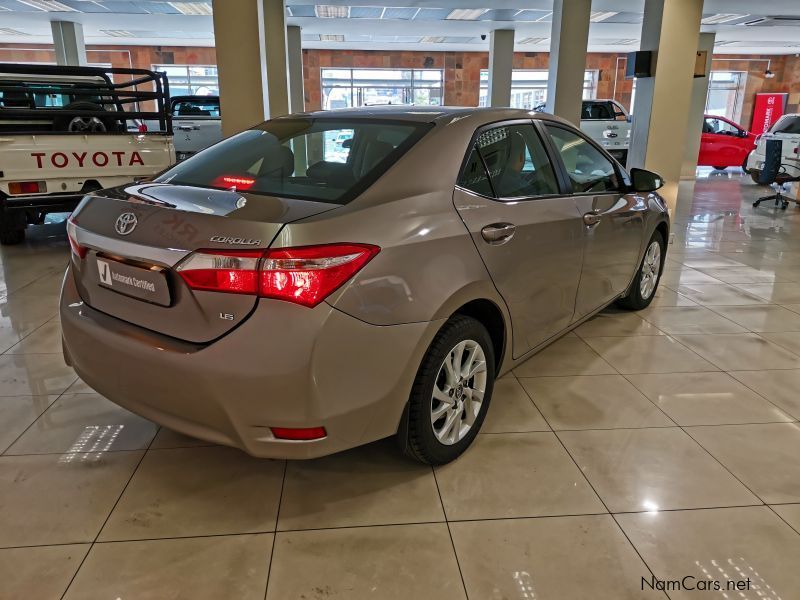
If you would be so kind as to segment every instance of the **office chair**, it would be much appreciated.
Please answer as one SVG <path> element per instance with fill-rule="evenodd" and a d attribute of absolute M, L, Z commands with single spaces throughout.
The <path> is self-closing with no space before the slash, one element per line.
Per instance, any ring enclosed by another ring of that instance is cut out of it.
<path fill-rule="evenodd" d="M 782 194 L 783 186 L 794 181 L 800 181 L 800 176 L 795 176 L 789 175 L 786 171 L 786 166 L 781 164 L 782 156 L 782 140 L 771 139 L 766 141 L 766 150 L 765 161 L 758 178 L 758 183 L 762 185 L 770 185 L 775 184 L 777 188 L 776 193 L 768 196 L 762 197 L 753 202 L 753 207 L 758 207 L 763 201 L 774 200 L 776 207 L 780 206 L 781 210 L 786 210 L 791 199 Z"/>

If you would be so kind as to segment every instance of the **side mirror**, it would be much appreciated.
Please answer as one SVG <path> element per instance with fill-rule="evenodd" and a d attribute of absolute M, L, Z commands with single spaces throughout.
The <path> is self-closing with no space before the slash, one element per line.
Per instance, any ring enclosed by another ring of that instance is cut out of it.
<path fill-rule="evenodd" d="M 344 140 L 341 145 L 343 149 L 347 149 L 352 147 L 353 143 L 353 138 L 349 138 L 345 140 Z"/>
<path fill-rule="evenodd" d="M 634 191 L 644 193 L 653 192 L 661 188 L 664 184 L 663 179 L 655 173 L 643 169 L 635 168 L 630 169 L 631 186 Z"/>

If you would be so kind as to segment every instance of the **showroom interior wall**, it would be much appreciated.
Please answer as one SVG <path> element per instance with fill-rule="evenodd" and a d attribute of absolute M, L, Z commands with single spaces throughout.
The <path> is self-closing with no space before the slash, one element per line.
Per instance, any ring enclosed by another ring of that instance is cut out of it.
<path fill-rule="evenodd" d="M 481 70 L 488 69 L 488 52 L 437 52 L 366 50 L 326 50 L 304 49 L 303 54 L 306 109 L 313 110 L 322 107 L 321 69 L 330 67 L 353 68 L 434 68 L 444 70 L 444 104 L 475 107 L 479 103 Z M 741 124 L 749 128 L 756 92 L 789 92 L 787 112 L 800 112 L 800 57 L 793 55 L 748 55 L 718 54 L 713 57 L 712 70 L 742 72 L 746 74 L 741 100 Z M 109 64 L 116 67 L 150 68 L 154 65 L 217 65 L 214 47 L 181 46 L 87 45 L 88 60 L 92 63 Z M 625 55 L 613 53 L 588 53 L 585 68 L 598 71 L 596 97 L 601 98 L 615 98 L 629 109 L 633 82 L 624 79 Z M 0 62 L 56 63 L 53 46 L 41 44 L 1 44 L 0 49 Z M 515 52 L 513 69 L 530 69 L 547 70 L 549 54 L 545 52 Z M 775 77 L 764 78 L 767 60 Z"/>

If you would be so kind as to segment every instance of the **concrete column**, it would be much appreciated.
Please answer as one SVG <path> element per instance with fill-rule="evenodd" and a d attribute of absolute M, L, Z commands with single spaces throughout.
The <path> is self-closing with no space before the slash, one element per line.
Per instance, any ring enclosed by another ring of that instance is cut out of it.
<path fill-rule="evenodd" d="M 514 40 L 514 30 L 495 30 L 490 33 L 489 74 L 488 93 L 489 107 L 510 107 L 513 64 Z"/>
<path fill-rule="evenodd" d="M 289 108 L 285 16 L 285 0 L 213 0 L 213 16 L 217 62 L 219 78 L 223 133 L 228 136 L 253 126 L 271 117 L 288 114 Z"/>
<path fill-rule="evenodd" d="M 656 51 L 654 77 L 637 79 L 631 144 L 627 166 L 644 168 L 659 173 L 666 182 L 661 192 L 672 210 L 677 202 L 678 184 L 684 159 L 694 78 L 694 68 L 702 15 L 703 0 L 645 0 L 641 49 Z"/>
<path fill-rule="evenodd" d="M 51 27 L 57 64 L 65 66 L 83 66 L 87 65 L 87 59 L 82 24 L 73 22 L 63 21 L 51 21 Z"/>
<path fill-rule="evenodd" d="M 699 152 L 706 105 L 707 100 L 715 39 L 715 33 L 699 33 L 698 52 L 706 51 L 705 76 L 694 78 L 689 113 L 684 160 L 680 178 L 690 179 L 695 177 Z"/>
<path fill-rule="evenodd" d="M 303 73 L 303 60 L 301 38 L 301 28 L 298 26 L 287 26 L 287 33 L 288 62 L 289 78 L 290 113 L 305 112 L 304 86 Z"/>
<path fill-rule="evenodd" d="M 591 10 L 591 0 L 554 0 L 552 20 L 547 101 L 545 110 L 578 125 L 580 121 L 588 39 Z"/>
<path fill-rule="evenodd" d="M 290 114 L 289 96 L 288 65 L 285 17 L 286 13 L 285 0 L 257 0 L 261 11 L 261 21 L 263 29 L 262 40 L 262 53 L 265 59 L 266 77 L 265 82 L 266 92 L 266 115 L 270 118 Z"/>

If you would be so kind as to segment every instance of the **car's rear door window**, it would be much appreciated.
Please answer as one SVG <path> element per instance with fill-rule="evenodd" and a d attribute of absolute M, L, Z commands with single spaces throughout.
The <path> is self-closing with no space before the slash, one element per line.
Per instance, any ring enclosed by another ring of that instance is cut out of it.
<path fill-rule="evenodd" d="M 224 189 L 342 204 L 347 203 L 373 183 L 433 126 L 429 123 L 364 119 L 291 118 L 268 121 L 256 128 L 243 132 L 215 145 L 170 169 L 158 178 L 159 182 Z"/>
<path fill-rule="evenodd" d="M 573 188 L 573 193 L 599 193 L 619 190 L 620 186 L 617 171 L 612 161 L 593 145 L 579 134 L 557 125 L 546 124 L 545 127 L 550 135 L 561 158 Z"/>
<path fill-rule="evenodd" d="M 483 195 L 493 195 L 500 199 L 511 199 L 558 194 L 558 185 L 553 168 L 542 143 L 531 123 L 504 125 L 488 129 L 479 135 L 466 162 L 459 185 Z"/>

